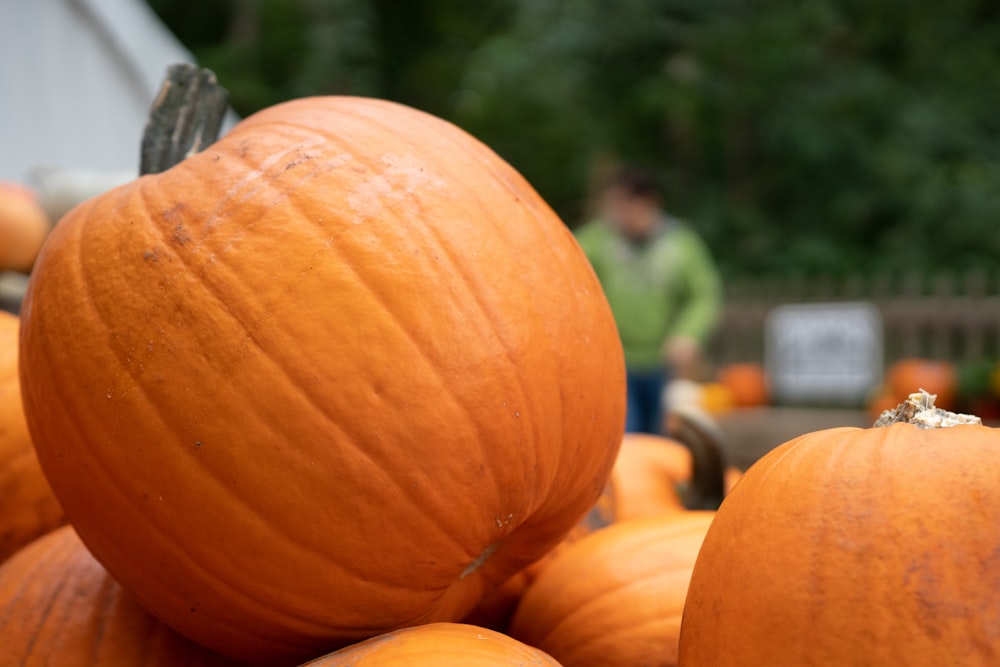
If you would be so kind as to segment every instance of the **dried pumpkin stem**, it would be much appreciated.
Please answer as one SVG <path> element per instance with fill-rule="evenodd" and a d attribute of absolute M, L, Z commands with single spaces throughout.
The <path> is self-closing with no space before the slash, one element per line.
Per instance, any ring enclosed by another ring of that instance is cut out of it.
<path fill-rule="evenodd" d="M 140 175 L 158 173 L 164 171 L 215 142 L 218 138 L 228 105 L 228 92 L 218 84 L 214 72 L 189 63 L 177 63 L 169 66 L 159 93 L 153 103 L 142 139 L 140 165 Z"/>
<path fill-rule="evenodd" d="M 894 409 L 884 411 L 876 421 L 873 427 L 882 427 L 897 423 L 908 423 L 925 429 L 943 428 L 967 424 L 982 424 L 981 419 L 977 416 L 952 412 L 936 407 L 934 403 L 937 397 L 921 388 L 918 392 L 910 394 L 906 400 Z"/>

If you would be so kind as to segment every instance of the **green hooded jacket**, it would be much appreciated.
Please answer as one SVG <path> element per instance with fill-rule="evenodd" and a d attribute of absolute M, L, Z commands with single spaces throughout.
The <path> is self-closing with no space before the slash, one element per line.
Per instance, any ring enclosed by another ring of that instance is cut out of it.
<path fill-rule="evenodd" d="M 661 350 L 664 341 L 675 335 L 685 335 L 704 343 L 714 327 L 721 308 L 722 296 L 721 280 L 707 248 L 698 236 L 679 220 L 664 215 L 651 237 L 640 243 L 632 242 L 607 221 L 596 220 L 583 225 L 576 230 L 576 237 L 591 263 L 601 283 L 616 320 L 628 369 L 640 371 L 656 369 L 662 365 Z"/>

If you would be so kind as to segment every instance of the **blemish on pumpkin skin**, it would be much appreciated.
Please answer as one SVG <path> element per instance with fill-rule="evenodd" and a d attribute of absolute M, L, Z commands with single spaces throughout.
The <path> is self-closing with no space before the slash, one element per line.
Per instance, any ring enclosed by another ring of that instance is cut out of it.
<path fill-rule="evenodd" d="M 148 262 L 155 263 L 159 261 L 160 257 L 160 253 L 159 248 L 153 248 L 155 249 L 145 251 L 143 254 L 143 259 Z"/>
<path fill-rule="evenodd" d="M 463 579 L 481 567 L 496 551 L 499 545 L 499 542 L 494 542 L 486 547 L 481 554 L 470 563 L 460 575 L 458 579 Z"/>
<path fill-rule="evenodd" d="M 178 223 L 175 227 L 172 236 L 172 240 L 177 244 L 182 246 L 192 240 L 192 237 L 187 233 L 183 223 Z"/>

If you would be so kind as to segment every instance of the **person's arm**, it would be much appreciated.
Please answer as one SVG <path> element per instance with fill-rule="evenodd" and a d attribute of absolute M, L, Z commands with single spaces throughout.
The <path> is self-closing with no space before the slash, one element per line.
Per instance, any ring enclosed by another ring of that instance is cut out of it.
<path fill-rule="evenodd" d="M 665 360 L 680 371 L 684 369 L 691 370 L 699 361 L 702 348 L 717 322 L 722 306 L 722 281 L 708 250 L 700 239 L 692 233 L 686 233 L 684 239 L 682 276 L 685 282 L 685 297 L 664 346 L 663 352 Z"/>

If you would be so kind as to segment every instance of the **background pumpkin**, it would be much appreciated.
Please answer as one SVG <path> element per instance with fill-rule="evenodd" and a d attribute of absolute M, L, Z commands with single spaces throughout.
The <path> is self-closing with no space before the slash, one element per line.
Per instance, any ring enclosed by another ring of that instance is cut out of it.
<path fill-rule="evenodd" d="M 29 272 L 50 229 L 50 222 L 33 191 L 19 184 L 0 181 L 0 271 L 10 271 Z"/>
<path fill-rule="evenodd" d="M 676 664 L 678 640 L 682 610 L 693 565 L 705 534 L 714 516 L 712 511 L 697 511 L 668 514 L 626 521 L 601 530 L 566 548 L 546 564 L 524 595 L 511 624 L 511 635 L 550 654 L 567 667 L 664 667 Z"/>
<path fill-rule="evenodd" d="M 0 566 L 0 665 L 52 665 L 75 667 L 236 667 L 235 663 L 212 653 L 178 634 L 151 616 L 111 579 L 104 568 L 90 555 L 70 526 L 64 526 L 28 545 Z"/>
<path fill-rule="evenodd" d="M 607 480 L 624 423 L 624 367 L 616 329 L 599 284 L 570 232 L 522 178 L 488 148 L 454 126 L 416 110 L 380 100 L 329 97 L 291 101 L 248 117 L 218 143 L 160 174 L 141 178 L 73 209 L 52 232 L 31 278 L 23 312 L 22 375 L 27 417 L 43 467 L 77 531 L 101 562 L 153 612 L 187 635 L 240 659 L 288 663 L 400 626 L 461 618 L 488 591 L 549 550 L 593 504 Z"/>
<path fill-rule="evenodd" d="M 559 667 L 559 663 L 538 649 L 523 644 L 506 635 L 484 628 L 460 623 L 433 623 L 392 632 L 369 639 L 308 663 L 302 667 L 409 667 L 455 665 L 466 667 Z"/>
<path fill-rule="evenodd" d="M 64 522 L 63 513 L 45 478 L 34 452 L 23 413 L 18 372 L 18 342 L 19 322 L 18 317 L 0 310 L 0 509 L 0 562 L 37 537 L 55 528 Z"/>
<path fill-rule="evenodd" d="M 954 365 L 947 361 L 918 358 L 906 358 L 897 361 L 890 365 L 886 372 L 885 383 L 889 394 L 895 398 L 897 404 L 913 392 L 923 389 L 936 396 L 936 404 L 945 409 L 954 409 L 958 385 L 958 376 Z"/>
<path fill-rule="evenodd" d="M 766 372 L 761 364 L 750 362 L 728 364 L 717 371 L 718 382 L 728 389 L 733 405 L 737 407 L 756 407 L 767 405 L 770 401 L 770 389 Z"/>
<path fill-rule="evenodd" d="M 1000 542 L 994 529 L 1000 508 L 998 431 L 982 426 L 964 425 L 941 429 L 922 429 L 904 422 L 873 429 L 838 428 L 806 434 L 781 445 L 752 466 L 720 508 L 696 563 L 684 612 L 680 646 L 680 665 L 707 665 L 994 665 L 1000 661 L 1000 600 L 1000 569 L 995 565 Z"/>

